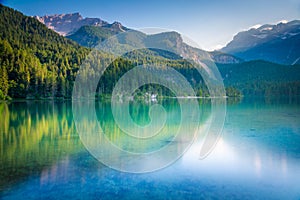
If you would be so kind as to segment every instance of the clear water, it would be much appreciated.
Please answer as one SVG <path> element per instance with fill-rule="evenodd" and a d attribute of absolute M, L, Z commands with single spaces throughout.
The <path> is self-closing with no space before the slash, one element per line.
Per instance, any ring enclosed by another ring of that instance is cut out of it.
<path fill-rule="evenodd" d="M 244 99 L 240 101 L 229 101 L 227 108 L 227 114 L 222 137 L 213 152 L 204 160 L 198 160 L 200 144 L 196 143 L 178 160 L 171 166 L 155 172 L 143 174 L 133 174 L 116 171 L 101 164 L 86 150 L 80 140 L 72 118 L 72 109 L 71 102 L 22 102 L 0 103 L 0 199 L 133 199 L 262 199 L 300 199 L 300 105 L 299 100 L 287 100 Z M 111 116 L 102 112 L 109 108 L 110 103 L 98 103 L 97 107 L 100 111 L 97 116 L 107 121 L 107 131 L 111 130 L 110 138 L 116 142 L 122 141 L 122 137 L 113 132 L 113 125 L 110 125 Z M 147 105 L 134 104 L 131 111 L 133 119 L 141 125 L 149 123 Z M 205 124 L 210 115 L 209 103 L 202 103 L 201 124 Z M 164 102 L 167 110 L 176 112 L 178 105 L 172 102 Z M 170 121 L 170 127 L 176 126 L 176 117 Z M 151 148 L 151 145 L 144 148 Z"/>

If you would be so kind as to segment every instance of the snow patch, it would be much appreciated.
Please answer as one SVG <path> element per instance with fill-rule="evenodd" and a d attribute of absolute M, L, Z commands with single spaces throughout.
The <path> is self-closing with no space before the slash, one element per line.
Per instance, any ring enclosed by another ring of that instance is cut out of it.
<path fill-rule="evenodd" d="M 262 39 L 267 37 L 269 35 L 265 34 L 260 34 L 262 35 L 253 35 L 254 37 Z"/>
<path fill-rule="evenodd" d="M 273 29 L 273 27 L 266 27 L 260 30 L 261 31 L 269 31 Z"/>
<path fill-rule="evenodd" d="M 286 20 L 282 20 L 277 23 L 278 24 L 282 23 L 283 24 L 287 24 L 289 22 Z"/>
<path fill-rule="evenodd" d="M 257 29 L 261 27 L 263 25 L 259 24 L 257 24 L 248 28 L 251 29 Z"/>

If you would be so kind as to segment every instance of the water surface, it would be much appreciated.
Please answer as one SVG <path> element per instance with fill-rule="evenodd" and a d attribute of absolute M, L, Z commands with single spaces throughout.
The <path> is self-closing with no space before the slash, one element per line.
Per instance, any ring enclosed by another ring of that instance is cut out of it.
<path fill-rule="evenodd" d="M 80 139 L 73 121 L 71 102 L 36 101 L 0 103 L 0 199 L 64 199 L 68 198 L 77 199 L 114 199 L 118 198 L 131 199 L 151 198 L 156 199 L 272 199 L 300 199 L 300 107 L 299 100 L 286 100 L 244 99 L 235 101 L 230 100 L 227 106 L 227 113 L 222 136 L 213 152 L 204 160 L 199 160 L 200 143 L 195 142 L 185 154 L 171 166 L 152 173 L 138 174 L 123 173 L 112 169 L 102 164 L 92 156 L 85 148 Z M 178 105 L 174 100 L 167 100 L 162 103 L 168 112 L 169 119 L 165 133 L 154 143 L 140 144 L 142 151 L 148 151 L 167 143 L 178 123 L 180 112 Z M 110 103 L 97 102 L 96 107 L 97 115 L 105 127 L 109 138 L 118 144 L 130 149 L 122 135 L 113 122 L 113 118 L 109 113 Z M 137 103 L 132 105 L 131 112 L 132 117 L 137 124 L 144 125 L 150 122 L 148 114 L 149 105 Z M 210 117 L 210 107 L 209 102 L 201 102 L 201 128 L 207 128 Z"/>

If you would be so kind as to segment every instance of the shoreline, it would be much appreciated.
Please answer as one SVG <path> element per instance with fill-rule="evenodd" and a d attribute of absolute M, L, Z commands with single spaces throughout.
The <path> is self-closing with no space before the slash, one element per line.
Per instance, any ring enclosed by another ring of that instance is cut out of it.
<path fill-rule="evenodd" d="M 274 95 L 272 96 L 239 96 L 233 97 L 229 96 L 217 97 L 206 97 L 194 96 L 190 96 L 184 97 L 186 96 L 175 97 L 171 97 L 165 96 L 159 97 L 155 100 L 172 99 L 218 99 L 223 98 L 227 99 L 231 99 L 254 98 L 265 98 L 263 99 L 269 98 L 273 99 L 282 98 L 300 98 L 300 95 L 290 96 L 283 95 L 283 96 Z M 102 101 L 100 100 L 107 101 L 111 101 L 111 98 L 107 97 L 99 98 L 88 98 L 83 97 L 74 99 L 70 98 L 41 98 L 37 99 L 31 98 L 30 99 L 24 98 L 20 98 L 4 100 L 0 100 L 0 104 L 2 102 L 26 102 L 24 101 L 33 102 L 37 101 L 42 102 L 49 102 L 54 101 L 52 102 L 67 101 L 71 101 L 76 100 L 74 101 L 80 100 L 78 101 L 86 100 L 91 101 L 89 100 Z M 131 101 L 136 101 L 147 100 L 149 99 L 135 99 Z"/>

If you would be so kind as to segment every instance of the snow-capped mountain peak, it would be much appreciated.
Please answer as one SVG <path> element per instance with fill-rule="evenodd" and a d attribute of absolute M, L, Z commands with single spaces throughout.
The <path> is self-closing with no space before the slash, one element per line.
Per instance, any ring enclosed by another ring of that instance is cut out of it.
<path fill-rule="evenodd" d="M 77 12 L 78 13 L 66 14 L 62 14 L 46 15 L 41 17 L 39 16 L 35 16 L 33 17 L 37 19 L 42 23 L 43 23 L 49 28 L 55 31 L 61 35 L 65 36 L 75 32 L 76 31 L 81 27 L 87 25 L 102 26 L 108 24 L 107 22 L 102 20 L 98 18 L 84 18 Z"/>
<path fill-rule="evenodd" d="M 246 60 L 253 59 L 262 59 L 282 63 L 291 63 L 300 56 L 299 48 L 300 44 L 300 20 L 296 20 L 288 22 L 286 21 L 281 21 L 277 24 L 267 24 L 250 28 L 249 30 L 241 32 L 234 36 L 233 40 L 226 45 L 221 51 L 232 54 L 236 56 L 240 57 Z M 279 55 L 274 56 L 273 58 L 274 52 Z"/>

